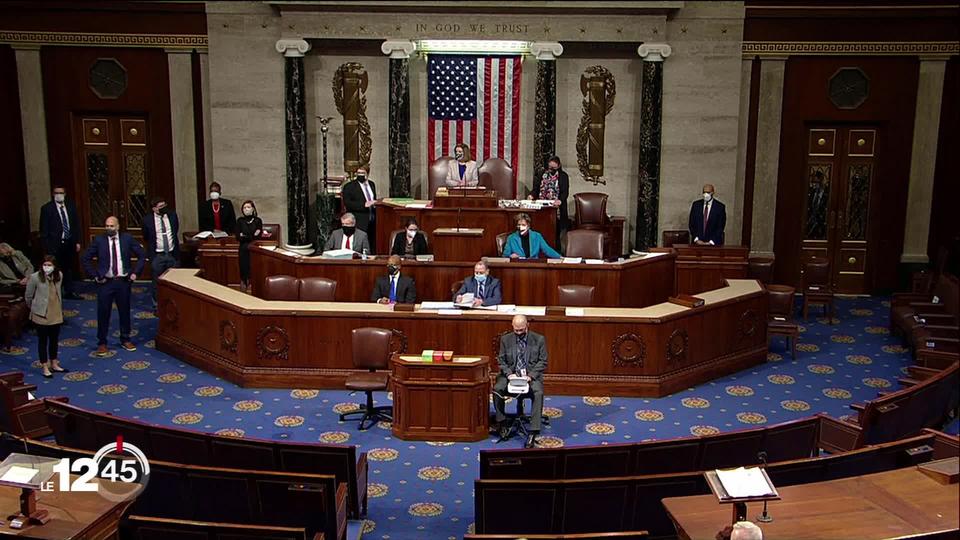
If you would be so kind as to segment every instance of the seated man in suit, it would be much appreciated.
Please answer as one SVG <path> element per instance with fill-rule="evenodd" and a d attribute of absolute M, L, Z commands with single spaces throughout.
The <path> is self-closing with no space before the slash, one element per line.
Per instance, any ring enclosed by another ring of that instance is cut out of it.
<path fill-rule="evenodd" d="M 29 276 L 34 273 L 34 269 L 29 259 L 20 251 L 15 249 L 7 243 L 0 243 L 0 293 L 23 295 Z"/>
<path fill-rule="evenodd" d="M 703 187 L 703 198 L 692 203 L 689 219 L 689 232 L 694 244 L 699 245 L 723 245 L 726 216 L 725 211 L 725 205 L 719 201 L 714 199 L 714 186 L 706 183 Z"/>
<path fill-rule="evenodd" d="M 520 258 L 537 258 L 544 256 L 551 258 L 561 258 L 562 256 L 549 245 L 540 233 L 531 229 L 531 217 L 525 213 L 521 213 L 516 216 L 517 230 L 508 237 L 502 256 L 515 259 Z"/>
<path fill-rule="evenodd" d="M 324 246 L 324 251 L 338 249 L 352 249 L 355 253 L 370 254 L 370 249 L 369 238 L 366 232 L 356 228 L 356 219 L 353 213 L 347 212 L 340 217 L 341 228 L 332 231 Z"/>
<path fill-rule="evenodd" d="M 416 303 L 416 289 L 414 280 L 409 277 L 400 275 L 401 265 L 401 257 L 392 254 L 387 261 L 387 267 L 388 275 L 377 278 L 375 286 L 371 296 L 371 301 L 383 304 L 404 303 Z"/>
<path fill-rule="evenodd" d="M 458 303 L 462 302 L 465 294 L 473 294 L 474 298 L 473 303 L 473 307 L 486 306 L 495 306 L 502 303 L 501 283 L 498 279 L 489 276 L 489 269 L 484 261 L 478 261 L 474 267 L 474 275 L 464 280 L 463 284 L 457 292 L 454 299 Z"/>
<path fill-rule="evenodd" d="M 509 379 L 519 377 L 528 381 L 533 398 L 530 430 L 525 444 L 525 448 L 533 448 L 541 426 L 543 403 L 543 373 L 547 369 L 548 359 L 545 340 L 542 335 L 528 331 L 528 321 L 525 315 L 515 315 L 512 320 L 513 332 L 504 334 L 500 339 L 498 359 L 499 370 L 494 387 L 494 403 L 496 411 L 496 417 L 501 437 L 505 437 L 507 433 L 505 406 L 505 398 Z"/>

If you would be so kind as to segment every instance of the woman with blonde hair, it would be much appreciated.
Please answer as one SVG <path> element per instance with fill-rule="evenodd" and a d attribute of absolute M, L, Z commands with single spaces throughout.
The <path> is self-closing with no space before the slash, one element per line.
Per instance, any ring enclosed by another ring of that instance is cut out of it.
<path fill-rule="evenodd" d="M 43 377 L 52 378 L 52 371 L 61 373 L 69 371 L 60 366 L 58 358 L 58 344 L 60 329 L 63 322 L 62 285 L 62 272 L 57 268 L 55 256 L 48 255 L 43 258 L 41 270 L 30 275 L 26 288 L 25 297 L 26 302 L 30 307 L 30 319 L 37 327 L 39 360 L 43 373 Z"/>

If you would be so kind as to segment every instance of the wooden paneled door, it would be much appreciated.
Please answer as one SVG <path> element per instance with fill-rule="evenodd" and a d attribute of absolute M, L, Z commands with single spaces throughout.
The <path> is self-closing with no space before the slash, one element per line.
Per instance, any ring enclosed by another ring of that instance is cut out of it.
<path fill-rule="evenodd" d="M 806 165 L 804 176 L 806 184 L 806 195 L 802 226 L 801 260 L 805 261 L 813 257 L 825 258 L 830 261 L 832 284 L 836 292 L 854 294 L 866 293 L 870 286 L 867 261 L 873 239 L 868 236 L 868 226 L 872 182 L 876 174 L 878 128 L 871 126 L 843 127 L 818 126 L 809 128 Z"/>
<path fill-rule="evenodd" d="M 142 237 L 142 218 L 150 209 L 150 199 L 154 194 L 150 173 L 149 125 L 146 117 L 133 115 L 91 114 L 87 115 L 74 115 L 73 134 L 79 212 L 85 225 L 85 244 L 98 234 L 103 232 L 105 219 L 112 214 L 119 219 L 121 228 L 138 238 Z"/>

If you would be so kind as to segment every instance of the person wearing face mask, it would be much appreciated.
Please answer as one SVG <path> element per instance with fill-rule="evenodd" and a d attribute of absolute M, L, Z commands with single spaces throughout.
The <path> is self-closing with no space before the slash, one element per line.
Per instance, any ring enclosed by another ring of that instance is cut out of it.
<path fill-rule="evenodd" d="M 54 199 L 41 206 L 39 229 L 45 255 L 54 255 L 57 259 L 58 267 L 62 274 L 62 281 L 66 299 L 81 299 L 74 290 L 73 283 L 76 254 L 81 250 L 80 239 L 81 226 L 76 207 L 72 201 L 67 199 L 65 187 L 57 185 L 53 187 L 52 194 Z"/>
<path fill-rule="evenodd" d="M 164 197 L 154 197 L 151 202 L 152 212 L 144 216 L 142 220 L 142 228 L 147 259 L 151 261 L 152 281 L 154 286 L 152 295 L 154 308 L 156 308 L 157 280 L 169 268 L 177 267 L 180 259 L 179 240 L 179 221 L 176 212 L 167 205 Z"/>
<path fill-rule="evenodd" d="M 561 255 L 550 246 L 539 232 L 530 229 L 531 218 L 527 213 L 521 213 L 516 217 L 517 231 L 508 236 L 504 249 L 503 256 L 515 259 L 520 258 L 539 258 L 545 256 L 549 258 L 561 258 Z"/>
<path fill-rule="evenodd" d="M 354 214 L 357 228 L 367 233 L 371 254 L 376 253 L 376 211 L 377 197 L 376 184 L 368 178 L 369 167 L 364 165 L 356 169 L 355 180 L 345 184 L 342 189 L 342 199 L 346 211 Z"/>
<path fill-rule="evenodd" d="M 562 231 L 568 229 L 568 223 L 569 219 L 567 207 L 567 200 L 569 193 L 569 176 L 562 168 L 559 156 L 553 156 L 548 160 L 547 167 L 541 177 L 534 180 L 533 189 L 527 199 L 534 200 L 551 200 L 558 209 L 557 232 L 557 242 L 559 246 L 559 238 Z"/>
<path fill-rule="evenodd" d="M 473 307 L 485 306 L 495 306 L 502 303 L 502 299 L 501 284 L 500 280 L 489 275 L 489 269 L 484 261 L 478 261 L 474 267 L 474 275 L 468 278 L 464 279 L 463 283 L 454 296 L 455 303 L 461 303 L 465 294 L 472 294 L 474 299 L 473 302 Z"/>
<path fill-rule="evenodd" d="M 356 218 L 353 213 L 347 212 L 340 216 L 341 228 L 332 231 L 324 246 L 324 251 L 339 249 L 350 249 L 357 253 L 370 253 L 369 237 L 364 231 L 356 228 Z"/>
<path fill-rule="evenodd" d="M 416 289 L 414 280 L 410 277 L 401 275 L 401 257 L 392 254 L 387 260 L 387 276 L 378 277 L 371 295 L 371 302 L 376 302 L 382 304 L 407 303 L 416 303 Z"/>
<path fill-rule="evenodd" d="M 28 258 L 20 251 L 14 249 L 9 243 L 0 243 L 0 293 L 13 294 L 18 296 L 22 294 L 27 283 L 30 275 L 34 273 L 34 267 Z"/>
<path fill-rule="evenodd" d="M 250 265 L 249 244 L 257 240 L 271 237 L 270 233 L 264 230 L 262 220 L 257 215 L 257 211 L 254 202 L 246 199 L 241 205 L 242 216 L 236 222 L 236 237 L 239 243 L 238 254 L 239 268 L 241 283 L 241 288 L 244 292 L 249 290 Z"/>
<path fill-rule="evenodd" d="M 108 356 L 107 339 L 112 308 L 116 304 L 120 322 L 120 334 L 121 346 L 128 351 L 135 351 L 136 347 L 130 339 L 131 326 L 130 317 L 130 299 L 132 283 L 142 271 L 145 264 L 145 254 L 143 248 L 130 234 L 119 231 L 119 220 L 114 216 L 109 216 L 105 221 L 105 233 L 96 237 L 81 257 L 84 269 L 88 275 L 93 277 L 98 285 L 97 294 L 97 331 L 98 345 L 96 356 Z M 131 261 L 134 254 L 138 260 L 135 264 Z M 97 258 L 96 266 L 92 261 Z"/>
<path fill-rule="evenodd" d="M 58 356 L 58 338 L 63 321 L 62 284 L 62 275 L 56 266 L 56 257 L 47 254 L 44 258 L 40 271 L 30 274 L 26 287 L 25 300 L 30 309 L 30 318 L 37 328 L 39 360 L 44 378 L 52 378 L 52 372 L 62 373 L 69 371 L 60 366 Z"/>
<path fill-rule="evenodd" d="M 515 315 L 512 320 L 512 332 L 504 333 L 500 339 L 498 357 L 499 372 L 496 378 L 493 393 L 498 429 L 501 439 L 506 439 L 509 428 L 506 421 L 505 402 L 509 380 L 513 378 L 524 378 L 529 384 L 529 391 L 533 396 L 530 427 L 525 445 L 528 449 L 535 445 L 541 426 L 543 403 L 543 373 L 547 370 L 548 356 L 544 335 L 529 331 L 527 318 L 523 315 Z"/>
<path fill-rule="evenodd" d="M 455 145 L 454 156 L 456 160 L 448 162 L 448 170 L 445 184 L 449 187 L 473 187 L 479 184 L 478 170 L 476 161 L 472 160 L 469 146 L 463 143 Z"/>
<path fill-rule="evenodd" d="M 724 204 L 714 198 L 714 186 L 710 184 L 705 184 L 702 191 L 702 199 L 693 202 L 691 208 L 689 219 L 689 232 L 694 244 L 699 245 L 723 245 L 726 216 Z"/>
<path fill-rule="evenodd" d="M 199 212 L 199 226 L 202 231 L 210 231 L 219 230 L 233 235 L 236 222 L 236 217 L 234 208 L 232 202 L 228 199 L 221 197 L 221 187 L 219 183 L 214 182 L 210 185 L 209 194 L 209 199 L 200 205 Z"/>
<path fill-rule="evenodd" d="M 390 254 L 397 255 L 407 258 L 414 258 L 418 255 L 425 255 L 429 253 L 427 241 L 425 236 L 419 229 L 418 221 L 415 218 L 411 217 L 406 219 L 404 227 L 404 235 L 396 235 Z"/>

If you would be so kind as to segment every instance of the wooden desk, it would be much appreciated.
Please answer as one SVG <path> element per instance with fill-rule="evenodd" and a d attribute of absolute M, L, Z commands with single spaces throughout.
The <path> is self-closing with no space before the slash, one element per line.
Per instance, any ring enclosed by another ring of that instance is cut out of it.
<path fill-rule="evenodd" d="M 181 247 L 196 252 L 197 265 L 202 268 L 207 279 L 229 286 L 239 287 L 240 281 L 238 255 L 239 243 L 234 236 L 193 240 L 191 233 L 189 242 L 184 242 Z M 271 232 L 272 238 L 258 241 L 257 244 L 275 246 L 279 244 L 280 225 L 265 224 L 264 228 Z"/>
<path fill-rule="evenodd" d="M 484 243 L 484 229 L 454 228 L 440 228 L 432 230 L 433 250 L 435 260 L 444 261 L 469 261 L 477 253 L 483 251 Z"/>
<path fill-rule="evenodd" d="M 770 503 L 768 508 L 775 521 L 769 523 L 758 523 L 765 539 L 842 539 L 861 540 L 890 538 L 949 530 L 959 528 L 960 484 L 942 485 L 913 467 L 886 472 L 824 482 L 778 488 L 782 500 Z M 730 524 L 730 509 L 728 505 L 720 505 L 713 494 L 663 499 L 663 504 L 674 523 L 679 537 L 688 540 L 713 540 L 718 531 Z M 748 513 L 750 521 L 761 512 L 762 503 L 750 503 Z"/>
<path fill-rule="evenodd" d="M 606 263 L 601 265 L 548 263 L 544 262 L 518 262 L 490 263 L 491 275 L 501 280 L 504 303 L 526 305 L 558 305 L 557 286 L 563 284 L 594 285 L 594 305 L 612 307 L 643 307 L 667 301 L 674 291 L 674 254 L 662 253 L 642 259 L 631 259 L 621 263 Z M 386 260 L 337 260 L 318 257 L 301 257 L 288 252 L 251 246 L 251 284 L 254 296 L 260 296 L 265 277 L 272 275 L 291 275 L 297 277 L 325 277 L 337 281 L 336 300 L 340 302 L 368 302 L 377 277 L 385 275 Z M 452 299 L 450 288 L 456 282 L 472 276 L 475 259 L 461 262 L 434 261 L 430 262 L 403 261 L 402 273 L 416 280 L 418 301 L 448 301 Z M 208 277 L 204 267 L 204 277 L 219 283 L 223 281 Z"/>
<path fill-rule="evenodd" d="M 159 280 L 159 319 L 156 348 L 243 386 L 277 387 L 342 388 L 346 375 L 353 373 L 351 329 L 370 326 L 391 329 L 395 335 L 393 352 L 417 352 L 426 349 L 489 353 L 493 370 L 500 336 L 510 330 L 511 314 L 476 309 L 459 315 L 443 315 L 427 309 L 414 312 L 393 311 L 393 306 L 368 303 L 266 301 L 200 278 L 196 269 L 171 269 Z M 600 390 L 606 395 L 639 396 L 662 396 L 762 362 L 766 359 L 766 294 L 756 280 L 732 280 L 727 287 L 697 295 L 706 302 L 701 308 L 689 308 L 667 303 L 640 308 L 584 308 L 582 316 L 531 316 L 531 329 L 546 336 L 550 364 L 544 377 L 548 394 L 587 395 Z"/>
<path fill-rule="evenodd" d="M 499 198 L 495 190 L 485 189 L 473 189 L 439 188 L 433 198 L 433 206 L 437 208 L 497 208 L 499 205 Z"/>
<path fill-rule="evenodd" d="M 392 374 L 393 408 L 392 432 L 395 437 L 405 440 L 428 440 L 470 442 L 484 440 L 489 436 L 490 362 L 489 357 L 477 355 L 477 361 L 467 363 L 434 361 L 428 362 L 410 360 L 400 355 L 393 355 L 391 359 Z"/>
<path fill-rule="evenodd" d="M 725 279 L 742 279 L 747 277 L 749 248 L 745 246 L 705 246 L 680 244 L 672 246 L 676 251 L 677 255 L 676 270 L 676 284 L 678 294 L 693 294 L 721 287 Z"/>
<path fill-rule="evenodd" d="M 19 530 L 10 529 L 6 521 L 0 524 L 0 537 L 28 537 L 34 539 L 60 540 L 65 539 L 88 540 L 119 539 L 118 529 L 119 521 L 129 505 L 133 503 L 139 490 L 139 484 L 127 484 L 96 478 L 89 481 L 100 484 L 100 489 L 109 489 L 112 494 L 125 495 L 129 498 L 121 502 L 114 502 L 95 492 L 66 492 L 54 491 L 37 493 L 37 509 L 49 511 L 50 521 L 42 526 L 30 525 Z M 3 486 L 0 490 L 0 515 L 5 516 L 16 514 L 19 509 L 20 489 Z M 72 475 L 72 479 L 78 478 Z"/>

